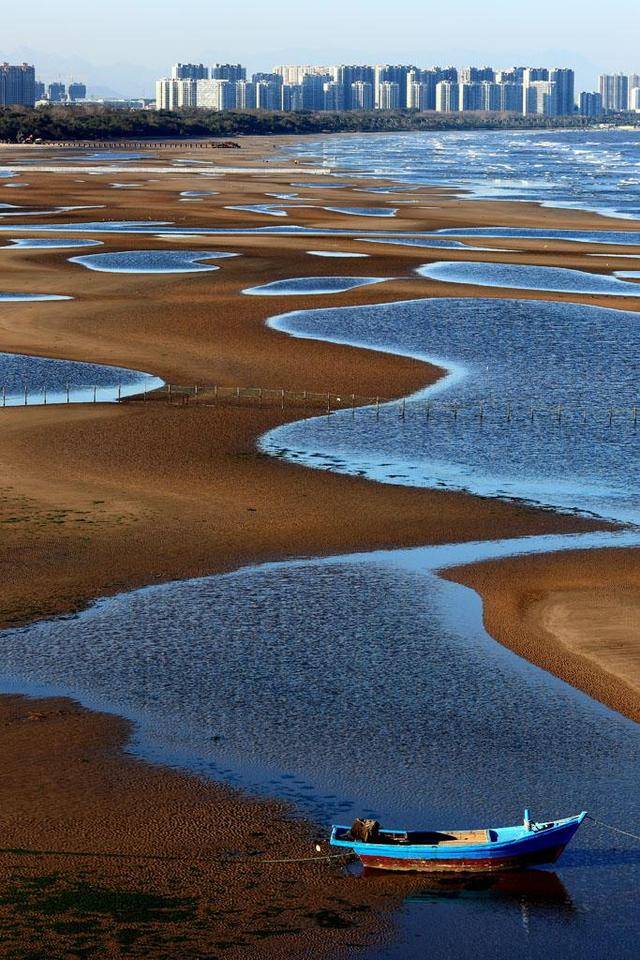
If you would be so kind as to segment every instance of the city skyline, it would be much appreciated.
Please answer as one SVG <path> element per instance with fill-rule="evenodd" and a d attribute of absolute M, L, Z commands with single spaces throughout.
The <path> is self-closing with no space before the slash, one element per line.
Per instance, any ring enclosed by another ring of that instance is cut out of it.
<path fill-rule="evenodd" d="M 438 16 L 415 0 L 408 0 L 400 12 L 388 5 L 357 0 L 346 6 L 327 0 L 311 31 L 302 28 L 299 5 L 283 0 L 267 6 L 247 0 L 240 18 L 237 7 L 223 1 L 213 8 L 202 0 L 194 0 L 176 30 L 175 5 L 162 1 L 139 0 L 136 4 L 113 0 L 107 18 L 100 18 L 99 29 L 92 5 L 69 0 L 60 9 L 37 0 L 22 10 L 12 6 L 5 16 L 0 60 L 39 62 L 46 82 L 79 75 L 93 88 L 108 87 L 126 96 L 152 96 L 153 81 L 173 59 L 215 62 L 224 50 L 231 59 L 246 63 L 250 71 L 260 70 L 267 49 L 270 62 L 396 62 L 439 62 L 446 55 L 447 62 L 538 63 L 572 63 L 579 89 L 590 89 L 598 73 L 626 70 L 635 53 L 632 31 L 612 31 L 609 9 L 552 4 L 549 0 L 516 11 L 504 0 L 495 0 L 487 9 L 463 0 L 450 12 L 438 12 Z M 633 21 L 635 10 L 628 0 L 616 7 L 619 22 Z"/>

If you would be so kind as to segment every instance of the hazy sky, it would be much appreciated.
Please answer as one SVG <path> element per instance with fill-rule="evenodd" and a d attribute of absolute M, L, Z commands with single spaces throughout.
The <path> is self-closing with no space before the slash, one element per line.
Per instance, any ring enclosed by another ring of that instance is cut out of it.
<path fill-rule="evenodd" d="M 243 62 L 250 70 L 267 69 L 278 63 L 388 62 L 429 64 L 534 64 L 575 66 L 579 88 L 593 89 L 596 75 L 601 69 L 640 72 L 640 53 L 637 42 L 638 4 L 629 0 L 620 0 L 614 5 L 573 0 L 539 0 L 515 3 L 504 0 L 459 0 L 445 4 L 413 0 L 391 3 L 386 0 L 324 0 L 315 4 L 298 0 L 137 0 L 61 0 L 34 0 L 21 4 L 11 3 L 2 16 L 0 59 L 27 58 L 38 66 L 43 78 L 86 79 L 91 86 L 109 87 L 124 94 L 152 95 L 152 78 L 166 74 L 174 61 Z"/>

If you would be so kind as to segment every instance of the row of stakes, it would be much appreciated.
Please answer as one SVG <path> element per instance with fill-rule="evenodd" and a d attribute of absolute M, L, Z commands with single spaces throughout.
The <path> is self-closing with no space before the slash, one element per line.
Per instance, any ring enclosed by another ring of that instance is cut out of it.
<path fill-rule="evenodd" d="M 634 405 L 622 412 L 612 407 L 608 408 L 607 416 L 609 427 L 613 424 L 614 418 L 617 413 L 630 411 L 632 424 L 637 427 L 638 419 L 638 405 Z M 448 409 L 454 421 L 457 421 L 460 411 L 465 408 L 455 402 L 442 404 L 441 408 Z M 388 405 L 389 401 L 376 397 L 373 403 L 366 404 L 374 407 L 376 421 L 380 418 L 381 405 Z M 554 417 L 558 423 L 562 422 L 565 415 L 565 406 L 560 403 L 553 407 Z M 486 401 L 480 400 L 477 405 L 477 416 L 480 423 L 484 420 L 486 413 Z M 326 393 L 326 412 L 328 416 L 345 407 L 332 408 L 332 394 Z M 504 416 L 507 421 L 511 421 L 514 417 L 513 405 L 508 401 L 504 406 Z M 398 402 L 398 417 L 405 420 L 407 403 L 404 398 Z M 433 408 L 432 402 L 427 399 L 424 403 L 424 411 L 426 419 L 430 418 Z M 351 412 L 354 417 L 358 407 L 356 394 L 352 394 L 350 398 Z M 28 405 L 30 394 L 28 387 L 25 383 L 22 393 L 24 406 Z M 43 405 L 48 405 L 48 388 L 44 385 L 40 393 Z M 71 386 L 67 383 L 64 391 L 66 404 L 71 404 Z M 319 397 L 304 391 L 302 397 L 304 406 L 312 399 Z M 528 417 L 532 423 L 540 411 L 531 405 Z M 1 403 L 4 408 L 7 404 L 7 388 L 3 385 L 1 395 Z M 282 388 L 280 395 L 282 410 L 286 407 L 286 391 Z M 97 404 L 98 386 L 92 388 L 92 402 Z M 122 385 L 118 384 L 116 394 L 117 401 L 122 400 Z M 216 385 L 213 389 L 214 400 L 220 400 L 219 388 Z M 196 385 L 193 393 L 195 401 L 203 391 Z M 172 386 L 167 384 L 167 399 L 171 400 L 173 396 Z M 234 396 L 239 399 L 244 398 L 240 388 L 236 387 Z M 263 398 L 263 390 L 258 390 L 257 397 L 260 403 Z M 583 410 L 583 423 L 588 421 L 587 411 Z M 147 400 L 147 390 L 143 387 L 143 400 Z M 336 397 L 337 402 L 341 402 L 341 397 Z"/>

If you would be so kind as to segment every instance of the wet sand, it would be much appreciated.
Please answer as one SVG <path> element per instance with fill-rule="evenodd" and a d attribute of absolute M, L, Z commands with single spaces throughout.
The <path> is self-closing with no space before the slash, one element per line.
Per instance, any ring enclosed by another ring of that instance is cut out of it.
<path fill-rule="evenodd" d="M 0 520 L 3 536 L 1 622 L 5 626 L 76 609 L 93 598 L 150 583 L 226 570 L 254 561 L 388 547 L 593 529 L 603 524 L 514 504 L 451 493 L 379 485 L 275 461 L 256 453 L 255 440 L 264 430 L 305 413 L 300 409 L 223 403 L 188 407 L 152 402 L 3 410 L 0 437 Z M 0 251 L 0 289 L 69 294 L 76 300 L 58 304 L 6 304 L 0 319 L 0 350 L 127 365 L 180 384 L 209 383 L 391 397 L 404 395 L 439 377 L 438 369 L 407 359 L 287 337 L 263 326 L 267 316 L 290 310 L 432 296 L 513 296 L 513 292 L 429 282 L 412 276 L 413 267 L 433 259 L 471 258 L 466 252 L 375 245 L 338 237 L 216 237 L 169 241 L 139 236 L 95 234 L 106 244 L 90 252 L 136 249 L 219 249 L 242 253 L 211 274 L 161 277 L 95 273 L 66 261 L 75 251 Z M 354 898 L 354 884 L 315 866 L 302 887 L 297 866 L 283 871 L 280 890 L 296 888 L 298 899 L 278 936 L 244 934 L 275 895 L 261 875 L 255 896 L 265 898 L 257 909 L 245 901 L 243 881 L 197 876 L 196 851 L 217 820 L 234 832 L 236 850 L 246 853 L 255 845 L 250 832 L 281 831 L 278 840 L 260 838 L 271 854 L 288 847 L 308 853 L 308 835 L 281 810 L 240 794 L 128 760 L 121 751 L 128 732 L 124 723 L 53 701 L 3 699 L 7 750 L 17 737 L 3 809 L 17 832 L 10 845 L 49 848 L 82 838 L 109 849 L 146 850 L 184 848 L 190 863 L 177 875 L 149 860 L 135 877 L 110 860 L 85 866 L 81 881 L 166 895 L 191 891 L 200 904 L 216 901 L 215 938 L 209 907 L 199 913 L 210 954 L 196 940 L 162 942 L 166 956 L 253 955 L 315 953 L 307 931 L 318 929 L 328 950 L 349 943 L 348 926 L 320 922 L 328 894 L 347 898 L 349 918 L 370 916 Z M 442 191 L 421 189 L 393 220 L 346 216 L 306 207 L 282 219 L 224 208 L 237 203 L 279 202 L 264 193 L 296 190 L 312 204 L 386 207 L 380 197 L 347 191 L 291 189 L 291 179 L 309 179 L 302 165 L 296 177 L 228 174 L 208 181 L 177 171 L 132 190 L 112 189 L 110 182 L 141 181 L 140 173 L 55 174 L 24 171 L 31 186 L 8 199 L 44 210 L 57 203 L 105 203 L 105 209 L 60 214 L 60 222 L 106 219 L 170 219 L 180 226 L 273 226 L 295 223 L 309 226 L 412 231 L 464 225 L 515 225 L 621 229 L 620 221 L 517 203 L 493 204 L 452 198 Z M 584 596 L 601 598 L 590 621 L 604 622 L 638 580 L 638 551 L 601 551 L 595 554 L 530 558 L 483 565 L 456 572 L 483 595 L 488 628 L 497 639 L 634 717 L 638 698 L 630 680 L 637 665 L 633 622 L 619 616 L 622 641 L 594 628 L 588 637 L 569 628 Z M 264 298 L 242 296 L 242 288 L 288 276 L 380 275 L 399 279 L 337 296 Z M 607 269 L 584 255 L 594 247 L 557 242 L 498 240 L 495 245 L 514 247 L 513 262 Z M 38 886 L 51 873 L 63 886 L 77 883 L 79 867 L 19 859 L 19 883 Z M 550 294 L 548 298 L 639 309 L 640 299 Z M 356 250 L 370 254 L 367 260 L 324 260 L 306 255 L 306 249 Z M 116 956 L 123 943 L 112 928 L 80 934 L 100 937 L 99 955 Z M 47 956 L 66 955 L 50 918 L 37 934 L 54 938 Z M 181 190 L 219 189 L 200 203 L 180 202 Z M 361 921 L 354 936 L 382 936 L 377 919 Z M 148 829 L 146 795 L 152 780 L 157 831 Z M 86 761 L 89 787 L 85 791 L 71 773 L 74 763 Z M 243 147 L 243 163 L 255 163 L 266 143 Z M 8 921 L 18 938 L 27 936 L 24 914 Z M 13 719 L 13 711 L 45 714 L 38 722 Z M 504 260 L 511 255 L 477 252 L 472 258 Z M 237 165 L 239 150 L 214 159 Z M 143 956 L 147 941 L 126 933 Z M 190 812 L 194 790 L 200 799 L 198 817 Z M 62 810 L 62 827 L 50 811 Z M 362 899 L 376 896 L 367 885 Z"/>
<path fill-rule="evenodd" d="M 492 636 L 515 652 L 632 719 L 640 722 L 640 572 L 639 551 L 631 549 L 606 549 L 523 557 L 457 568 L 444 574 L 448 578 L 472 587 L 482 596 L 485 626 Z"/>

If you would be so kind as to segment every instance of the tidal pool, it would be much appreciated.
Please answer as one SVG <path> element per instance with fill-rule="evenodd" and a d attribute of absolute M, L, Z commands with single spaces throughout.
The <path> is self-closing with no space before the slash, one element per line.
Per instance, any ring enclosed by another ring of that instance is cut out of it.
<path fill-rule="evenodd" d="M 384 282 L 387 278 L 361 277 L 306 277 L 281 280 L 245 289 L 241 292 L 250 295 L 308 295 L 335 294 L 347 291 L 357 287 Z"/>
<path fill-rule="evenodd" d="M 307 251 L 309 255 L 328 258 L 366 258 L 370 255 L 364 253 L 341 251 L 326 251 L 311 250 Z"/>
<path fill-rule="evenodd" d="M 131 273 L 189 273 L 218 270 L 217 266 L 200 263 L 201 260 L 220 259 L 238 256 L 234 253 L 217 251 L 170 250 L 147 250 L 97 254 L 70 258 L 70 262 L 79 264 L 89 269 L 104 272 Z"/>
<path fill-rule="evenodd" d="M 35 293 L 4 292 L 0 292 L 0 300 L 9 302 L 26 301 L 54 301 L 73 300 L 71 296 Z"/>
<path fill-rule="evenodd" d="M 72 403 L 111 402 L 123 397 L 155 389 L 162 386 L 163 381 L 151 375 L 126 368 L 16 354 L 0 353 L 0 405 L 11 406 Z"/>
<path fill-rule="evenodd" d="M 104 245 L 102 241 L 88 239 L 72 238 L 20 238 L 18 239 L 10 239 L 9 244 L 0 247 L 0 250 L 25 249 L 46 249 L 69 248 L 78 248 L 91 247 L 99 245 Z"/>
<path fill-rule="evenodd" d="M 634 271 L 618 271 L 614 277 L 579 270 L 519 264 L 510 264 L 482 262 L 445 261 L 423 265 L 415 271 L 424 278 L 451 283 L 505 288 L 566 293 L 579 293 L 631 297 L 640 297 L 640 286 L 617 278 L 623 275 L 632 276 Z"/>

